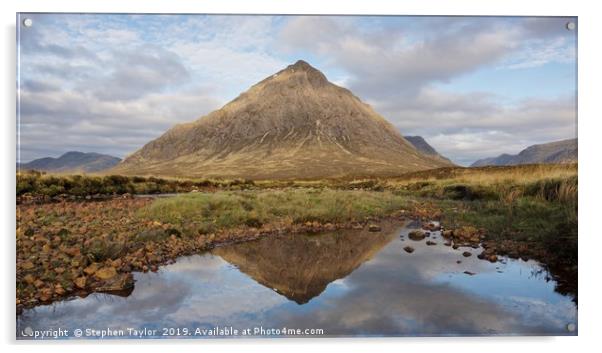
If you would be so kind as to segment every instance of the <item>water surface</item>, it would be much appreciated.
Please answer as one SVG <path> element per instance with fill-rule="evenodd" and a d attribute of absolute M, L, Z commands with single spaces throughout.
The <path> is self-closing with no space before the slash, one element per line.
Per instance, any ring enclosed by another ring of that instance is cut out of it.
<path fill-rule="evenodd" d="M 316 235 L 293 235 L 265 239 L 222 247 L 207 253 L 180 258 L 175 264 L 162 267 L 158 273 L 135 273 L 136 285 L 130 296 L 126 297 L 97 294 L 27 310 L 17 318 L 17 337 L 32 330 L 67 329 L 71 337 L 75 329 L 87 330 L 123 330 L 126 338 L 132 338 L 130 329 L 144 330 L 141 338 L 162 338 L 164 333 L 189 338 L 214 337 L 219 330 L 231 337 L 235 329 L 239 338 L 245 330 L 257 336 L 286 336 L 275 330 L 290 329 L 322 329 L 324 334 L 308 336 L 356 336 L 537 335 L 576 335 L 577 309 L 571 298 L 555 292 L 555 284 L 537 262 L 506 259 L 495 264 L 476 258 L 482 249 L 462 248 L 456 250 L 444 245 L 438 231 L 423 241 L 408 240 L 407 233 L 419 225 L 410 224 L 405 226 L 385 226 L 381 232 L 345 231 Z M 409 245 L 416 249 L 411 255 L 402 249 Z M 438 244 L 429 247 L 425 241 L 430 239 Z M 468 258 L 461 255 L 467 250 L 474 254 Z"/>

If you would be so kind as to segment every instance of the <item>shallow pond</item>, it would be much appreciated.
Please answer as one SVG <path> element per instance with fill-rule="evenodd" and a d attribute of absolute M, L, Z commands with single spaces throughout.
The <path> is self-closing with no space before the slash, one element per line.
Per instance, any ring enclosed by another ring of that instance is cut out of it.
<path fill-rule="evenodd" d="M 305 328 L 324 331 L 307 331 L 307 336 L 395 336 L 502 335 L 577 335 L 577 307 L 571 298 L 555 292 L 555 283 L 537 262 L 505 259 L 494 264 L 475 257 L 482 249 L 462 248 L 456 250 L 444 245 L 439 232 L 432 232 L 431 237 L 421 241 L 408 240 L 407 233 L 419 225 L 414 223 L 403 226 L 387 225 L 381 232 L 345 231 L 315 235 L 294 235 L 272 238 L 221 247 L 204 254 L 180 258 L 175 264 L 164 266 L 156 273 L 135 273 L 136 286 L 128 297 L 96 294 L 26 310 L 17 319 L 17 338 L 25 338 L 38 330 L 67 329 L 69 337 L 77 336 L 79 328 L 83 337 L 149 338 L 183 337 L 192 338 L 245 336 L 278 337 L 306 334 Z M 409 244 L 416 250 L 412 254 L 402 250 Z M 463 257 L 463 251 L 470 251 L 473 256 Z M 426 240 L 435 241 L 437 245 L 427 245 Z"/>

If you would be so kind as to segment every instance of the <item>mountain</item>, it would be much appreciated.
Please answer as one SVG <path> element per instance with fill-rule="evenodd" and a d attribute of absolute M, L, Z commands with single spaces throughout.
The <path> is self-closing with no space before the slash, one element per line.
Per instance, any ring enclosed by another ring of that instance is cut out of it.
<path fill-rule="evenodd" d="M 351 176 L 381 176 L 398 175 L 406 172 L 448 166 L 448 162 L 419 152 L 387 121 L 348 90 L 330 83 L 322 73 L 304 61 L 300 61 L 264 79 L 221 108 L 195 121 L 175 126 L 128 157 L 110 172 L 117 174 L 201 177 L 236 177 L 252 179 L 321 178 Z"/>
<path fill-rule="evenodd" d="M 416 149 L 424 154 L 435 157 L 439 158 L 450 163 L 453 163 L 449 159 L 445 157 L 440 154 L 429 144 L 427 142 L 423 137 L 419 136 L 404 136 L 404 138 L 412 144 Z"/>
<path fill-rule="evenodd" d="M 88 173 L 101 171 L 113 167 L 119 163 L 121 159 L 113 156 L 95 153 L 87 153 L 72 151 L 64 154 L 58 158 L 47 157 L 34 160 L 27 163 L 18 164 L 17 168 L 21 170 L 28 170 L 32 169 L 42 171 L 62 172 L 63 173 L 69 172 Z"/>
<path fill-rule="evenodd" d="M 515 165 L 524 164 L 547 163 L 568 163 L 577 162 L 578 156 L 578 144 L 577 139 L 570 139 L 560 141 L 536 145 L 531 146 L 523 150 L 518 155 L 503 154 L 497 157 L 487 158 L 478 160 L 470 166 L 473 167 L 492 165 Z"/>

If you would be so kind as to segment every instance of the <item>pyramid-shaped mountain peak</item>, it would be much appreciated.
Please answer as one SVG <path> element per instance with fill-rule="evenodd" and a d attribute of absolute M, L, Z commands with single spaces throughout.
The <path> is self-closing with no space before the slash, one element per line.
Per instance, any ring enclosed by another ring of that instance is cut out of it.
<path fill-rule="evenodd" d="M 129 175 L 146 175 L 192 177 L 268 179 L 299 179 L 398 175 L 406 172 L 446 166 L 451 163 L 421 153 L 402 137 L 397 129 L 348 90 L 330 83 L 323 74 L 305 61 L 300 60 L 261 81 L 220 109 L 189 123 L 177 125 L 124 160 L 111 172 Z"/>
<path fill-rule="evenodd" d="M 322 72 L 303 60 L 299 60 L 296 62 L 288 66 L 284 69 L 271 76 L 266 80 L 274 79 L 278 82 L 282 82 L 288 80 L 293 80 L 296 84 L 301 86 L 305 82 L 317 87 L 325 85 L 329 83 L 328 79 L 326 77 Z M 267 81 L 265 80 L 261 82 Z"/>
<path fill-rule="evenodd" d="M 298 60 L 293 64 L 288 66 L 289 69 L 299 70 L 308 71 L 319 71 L 304 60 Z"/>

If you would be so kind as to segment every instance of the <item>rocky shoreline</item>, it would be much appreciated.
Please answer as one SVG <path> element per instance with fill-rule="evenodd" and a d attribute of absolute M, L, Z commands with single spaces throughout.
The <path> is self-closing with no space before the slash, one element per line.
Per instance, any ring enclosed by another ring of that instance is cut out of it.
<path fill-rule="evenodd" d="M 463 248 L 484 248 L 477 258 L 495 263 L 502 255 L 526 260 L 533 255 L 533 250 L 525 243 L 508 241 L 496 241 L 488 239 L 485 230 L 469 226 L 447 229 L 440 223 L 441 211 L 429 204 L 415 204 L 411 210 L 401 210 L 392 215 L 380 217 L 370 217 L 363 220 L 338 223 L 307 222 L 303 223 L 271 223 L 255 227 L 247 226 L 221 230 L 208 234 L 184 234 L 172 225 L 138 219 L 135 215 L 135 211 L 153 201 L 147 198 L 126 198 L 120 197 L 100 202 L 73 202 L 65 201 L 41 205 L 37 204 L 26 204 L 18 206 L 17 252 L 17 314 L 24 309 L 47 304 L 75 296 L 84 297 L 95 292 L 128 295 L 134 288 L 133 271 L 157 271 L 160 265 L 173 263 L 178 257 L 206 251 L 218 246 L 253 240 L 263 237 L 287 234 L 315 233 L 346 229 L 365 229 L 371 232 L 380 232 L 383 222 L 421 221 L 422 229 L 410 232 L 409 239 L 422 240 L 429 237 L 431 232 L 440 231 L 444 245 L 459 250 Z M 42 216 L 54 208 L 60 216 L 54 216 L 49 220 Z M 110 223 L 113 233 L 107 233 L 102 226 Z M 409 246 L 403 249 L 410 254 L 415 250 Z M 427 245 L 438 245 L 434 241 L 427 239 Z"/>
<path fill-rule="evenodd" d="M 172 263 L 179 257 L 209 250 L 215 247 L 266 237 L 286 234 L 315 233 L 346 229 L 366 229 L 372 232 L 381 231 L 381 222 L 406 220 L 405 212 L 379 218 L 372 217 L 359 221 L 336 223 L 305 222 L 301 224 L 275 223 L 266 224 L 259 227 L 242 227 L 218 231 L 214 233 L 193 235 L 185 234 L 168 224 L 138 220 L 132 215 L 134 211 L 146 205 L 152 200 L 140 198 L 116 198 L 100 202 L 78 203 L 67 202 L 39 205 L 33 204 L 21 205 L 18 209 L 17 248 L 17 296 L 16 300 L 17 314 L 24 309 L 46 304 L 76 296 L 86 296 L 96 291 L 126 296 L 134 287 L 132 271 L 157 271 L 159 266 Z M 80 218 L 76 225 L 53 222 L 44 222 L 44 216 L 39 227 L 31 226 L 32 222 L 47 209 L 57 207 L 65 210 L 74 207 L 83 209 L 78 218 L 63 214 L 62 220 Z M 111 224 L 120 234 L 96 232 L 85 222 L 88 217 L 95 223 Z M 97 253 L 105 251 L 108 258 L 104 259 Z M 126 227 L 119 227 L 113 222 L 126 223 Z M 99 244 L 107 249 L 94 248 Z M 105 211 L 112 208 L 114 213 Z"/>

